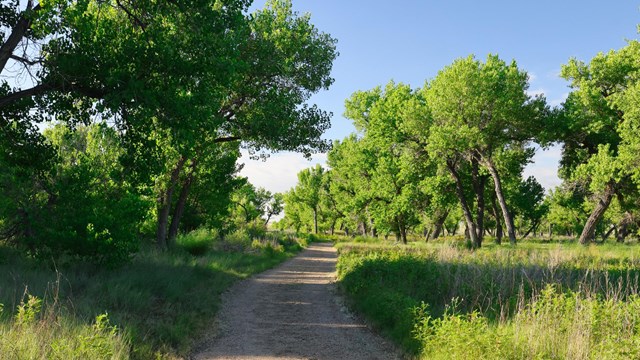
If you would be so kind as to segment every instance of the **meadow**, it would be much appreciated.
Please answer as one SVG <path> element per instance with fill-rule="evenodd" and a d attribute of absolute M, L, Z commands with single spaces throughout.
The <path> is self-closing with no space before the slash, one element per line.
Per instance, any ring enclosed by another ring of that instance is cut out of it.
<path fill-rule="evenodd" d="M 178 238 L 176 247 L 168 251 L 159 251 L 151 246 L 141 249 L 128 264 L 110 270 L 71 258 L 45 263 L 30 258 L 7 246 L 0 245 L 0 336 L 0 359 L 168 359 L 185 357 L 212 323 L 220 302 L 220 295 L 235 282 L 274 266 L 296 254 L 307 241 L 280 233 L 268 233 L 260 239 L 251 240 L 247 234 L 239 232 L 228 235 L 223 241 L 215 232 L 200 230 Z"/>
<path fill-rule="evenodd" d="M 450 237 L 428 242 L 411 242 L 406 246 L 379 239 L 360 237 L 337 241 L 339 251 L 338 272 L 339 282 L 352 307 L 404 350 L 409 356 L 427 359 L 625 359 L 640 358 L 640 299 L 639 295 L 640 249 L 639 244 L 583 245 L 567 240 L 528 240 L 515 246 L 490 244 L 473 251 L 466 249 L 462 238 Z"/>

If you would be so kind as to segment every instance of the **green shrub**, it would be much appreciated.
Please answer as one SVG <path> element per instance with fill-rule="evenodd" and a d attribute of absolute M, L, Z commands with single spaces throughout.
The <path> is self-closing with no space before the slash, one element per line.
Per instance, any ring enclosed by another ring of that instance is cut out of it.
<path fill-rule="evenodd" d="M 231 233 L 224 236 L 222 243 L 222 250 L 229 251 L 242 251 L 250 247 L 252 240 L 247 230 L 243 228 L 236 230 Z"/>
<path fill-rule="evenodd" d="M 463 241 L 456 239 L 453 245 L 448 239 L 443 242 L 412 244 L 405 246 L 353 242 L 339 244 L 338 275 L 339 283 L 355 309 L 361 312 L 375 325 L 407 351 L 428 359 L 621 359 L 640 358 L 640 296 L 640 277 L 639 248 L 578 247 L 573 245 L 519 243 L 518 247 L 492 245 L 470 252 L 457 245 Z"/>
<path fill-rule="evenodd" d="M 186 251 L 195 256 L 201 256 L 203 255 L 212 248 L 214 243 L 219 240 L 218 230 L 201 228 L 190 232 L 186 234 L 180 234 L 176 239 L 176 245 Z"/>

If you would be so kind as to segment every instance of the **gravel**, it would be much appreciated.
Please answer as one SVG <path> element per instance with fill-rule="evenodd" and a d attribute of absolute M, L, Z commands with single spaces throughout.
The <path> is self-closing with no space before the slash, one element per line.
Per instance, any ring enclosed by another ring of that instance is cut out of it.
<path fill-rule="evenodd" d="M 223 297 L 222 307 L 216 322 L 207 336 L 192 355 L 192 359 L 314 359 L 318 360 L 333 359 L 400 359 L 399 354 L 388 342 L 370 331 L 367 326 L 350 314 L 335 291 L 334 285 L 337 254 L 331 243 L 315 243 L 294 258 L 289 260 L 278 267 L 236 284 Z"/>

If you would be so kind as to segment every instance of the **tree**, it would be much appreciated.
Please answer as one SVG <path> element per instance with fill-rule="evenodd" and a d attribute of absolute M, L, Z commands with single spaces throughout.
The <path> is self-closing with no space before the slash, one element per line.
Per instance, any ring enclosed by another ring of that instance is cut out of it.
<path fill-rule="evenodd" d="M 313 218 L 313 230 L 315 234 L 318 234 L 318 224 L 319 208 L 321 199 L 322 183 L 323 175 L 325 171 L 319 164 L 312 168 L 305 169 L 298 173 L 298 183 L 289 193 L 288 197 L 292 203 L 300 203 L 307 207 L 312 212 Z"/>
<path fill-rule="evenodd" d="M 329 74 L 336 54 L 334 39 L 318 31 L 311 23 L 308 15 L 300 16 L 292 11 L 290 1 L 269 1 L 265 9 L 245 16 L 248 1 L 241 0 L 168 2 L 151 0 L 142 2 L 85 0 L 76 2 L 54 1 L 46 3 L 47 14 L 56 16 L 39 16 L 38 29 L 46 30 L 47 41 L 39 54 L 45 54 L 40 75 L 32 89 L 8 91 L 0 95 L 0 109 L 26 99 L 36 99 L 39 108 L 70 122 L 87 122 L 96 115 L 109 119 L 122 136 L 127 148 L 127 165 L 141 182 L 155 190 L 158 246 L 165 247 L 177 233 L 168 221 L 179 222 L 183 211 L 172 209 L 175 194 L 188 194 L 203 155 L 223 143 L 240 141 L 253 153 L 263 150 L 294 150 L 308 154 L 327 149 L 328 144 L 319 137 L 329 125 L 329 114 L 305 103 L 313 93 L 328 87 L 333 81 Z M 33 9 L 24 12 L 24 18 L 30 18 Z"/>
<path fill-rule="evenodd" d="M 425 125 L 431 128 L 427 142 L 429 150 L 435 158 L 440 159 L 455 181 L 457 194 L 461 205 L 473 245 L 479 248 L 483 235 L 483 221 L 485 204 L 484 195 L 485 170 L 493 181 L 495 194 L 503 216 L 505 225 L 511 242 L 515 244 L 515 230 L 512 216 L 509 211 L 502 187 L 502 180 L 495 157 L 497 153 L 505 151 L 511 146 L 534 139 L 537 132 L 544 124 L 546 113 L 544 99 L 540 97 L 532 98 L 527 94 L 528 84 L 528 75 L 518 68 L 515 62 L 507 64 L 496 56 L 490 54 L 484 64 L 471 57 L 457 60 L 443 70 L 424 88 L 425 98 L 430 110 L 431 119 L 425 119 Z M 476 201 L 477 216 L 474 221 L 471 205 L 465 194 L 462 171 L 470 172 Z"/>
<path fill-rule="evenodd" d="M 126 261 L 131 253 L 138 248 L 138 231 L 148 205 L 132 184 L 126 181 L 124 175 L 125 169 L 119 164 L 119 158 L 123 152 L 118 135 L 113 129 L 102 123 L 70 129 L 61 123 L 43 131 L 45 139 L 57 152 L 50 170 L 35 176 L 21 179 L 15 176 L 20 172 L 13 168 L 6 168 L 2 177 L 2 195 L 10 199 L 8 207 L 2 206 L 0 218 L 5 226 L 4 233 L 34 256 L 47 259 L 67 255 L 111 265 Z M 18 190 L 22 186 L 26 191 Z"/>
<path fill-rule="evenodd" d="M 284 209 L 284 195 L 281 193 L 274 193 L 271 197 L 266 206 L 265 216 L 265 220 L 264 224 L 267 225 L 272 217 L 281 214 Z"/>
<path fill-rule="evenodd" d="M 628 170 L 630 157 L 621 156 L 620 149 L 622 138 L 631 139 L 629 130 L 634 127 L 625 125 L 626 113 L 634 114 L 634 105 L 628 100 L 634 96 L 626 90 L 634 87 L 637 82 L 638 63 L 640 47 L 639 42 L 631 41 L 628 45 L 620 50 L 597 54 L 589 64 L 573 59 L 562 68 L 562 76 L 571 82 L 572 92 L 565 103 L 558 124 L 560 138 L 563 142 L 563 157 L 561 163 L 561 174 L 565 180 L 581 183 L 584 188 L 588 189 L 594 205 L 578 240 L 584 244 L 594 240 L 596 228 L 616 194 L 624 195 L 620 190 L 628 187 L 632 178 Z M 633 139 L 625 143 L 633 146 Z M 634 117 L 629 115 L 630 122 Z"/>
<path fill-rule="evenodd" d="M 418 223 L 418 215 L 425 196 L 420 190 L 419 180 L 427 175 L 422 162 L 417 160 L 417 153 L 411 148 L 407 137 L 403 130 L 404 123 L 408 121 L 407 117 L 415 116 L 416 112 L 425 110 L 420 102 L 413 101 L 416 96 L 410 86 L 390 82 L 383 90 L 379 87 L 369 91 L 360 91 L 353 94 L 346 102 L 345 116 L 353 120 L 357 128 L 365 133 L 361 141 L 363 146 L 367 148 L 369 153 L 374 154 L 372 161 L 370 186 L 371 210 L 376 226 L 382 230 L 395 232 L 398 238 L 407 243 L 407 230 Z"/>
<path fill-rule="evenodd" d="M 325 150 L 329 144 L 319 138 L 329 124 L 329 115 L 315 107 L 309 107 L 305 103 L 313 93 L 329 86 L 333 81 L 330 76 L 331 64 L 336 55 L 335 41 L 325 34 L 319 32 L 311 25 L 309 15 L 299 16 L 292 11 L 290 1 L 270 1 L 266 8 L 253 14 L 249 22 L 249 37 L 240 45 L 242 49 L 240 61 L 245 65 L 234 77 L 228 88 L 227 96 L 218 107 L 209 105 L 215 129 L 200 134 L 214 134 L 205 137 L 196 135 L 192 143 L 193 149 L 186 148 L 179 157 L 172 171 L 164 177 L 169 179 L 165 192 L 166 196 L 158 199 L 163 211 L 159 220 L 160 225 L 168 215 L 165 206 L 170 200 L 172 188 L 179 185 L 173 174 L 181 172 L 187 159 L 221 142 L 240 141 L 253 153 L 265 149 L 276 151 L 282 150 L 301 151 L 308 157 L 312 152 Z M 162 244 L 163 232 L 159 227 L 158 240 Z"/>
<path fill-rule="evenodd" d="M 335 141 L 331 150 L 328 154 L 327 164 L 331 169 L 331 180 L 329 190 L 330 195 L 335 201 L 335 209 L 342 217 L 344 229 L 347 234 L 351 231 L 355 232 L 359 226 L 366 236 L 369 220 L 368 209 L 373 200 L 371 190 L 372 173 L 377 155 L 369 150 L 354 133 L 341 141 Z"/>

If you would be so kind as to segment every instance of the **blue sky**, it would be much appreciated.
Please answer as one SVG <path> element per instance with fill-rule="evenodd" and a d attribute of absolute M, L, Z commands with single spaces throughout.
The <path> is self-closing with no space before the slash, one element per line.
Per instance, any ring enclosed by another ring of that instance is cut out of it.
<path fill-rule="evenodd" d="M 565 81 L 558 76 L 561 66 L 572 57 L 587 61 L 599 52 L 622 48 L 626 39 L 637 39 L 637 26 L 640 22 L 640 2 L 624 1 L 567 0 L 519 1 L 437 1 L 293 0 L 294 8 L 301 13 L 311 12 L 312 22 L 321 30 L 337 38 L 340 55 L 334 64 L 333 73 L 336 82 L 329 90 L 314 96 L 311 102 L 334 114 L 331 128 L 324 136 L 329 139 L 342 139 L 354 130 L 349 120 L 343 118 L 344 100 L 357 90 L 366 90 L 393 80 L 419 87 L 436 75 L 438 71 L 458 58 L 474 54 L 482 60 L 491 52 L 506 60 L 516 60 L 519 66 L 530 73 L 530 92 L 544 94 L 551 105 L 559 105 L 570 91 Z M 327 156 L 319 155 L 310 163 L 297 154 L 284 153 L 273 155 L 266 162 L 252 161 L 243 156 L 245 167 L 242 173 L 253 183 L 273 191 L 284 191 L 296 184 L 296 172 L 317 162 L 323 163 Z M 545 151 L 539 151 L 525 174 L 535 176 L 547 189 L 559 183 L 556 173 L 560 150 L 556 147 Z M 253 9 L 263 7 L 265 0 L 254 1 Z"/>

